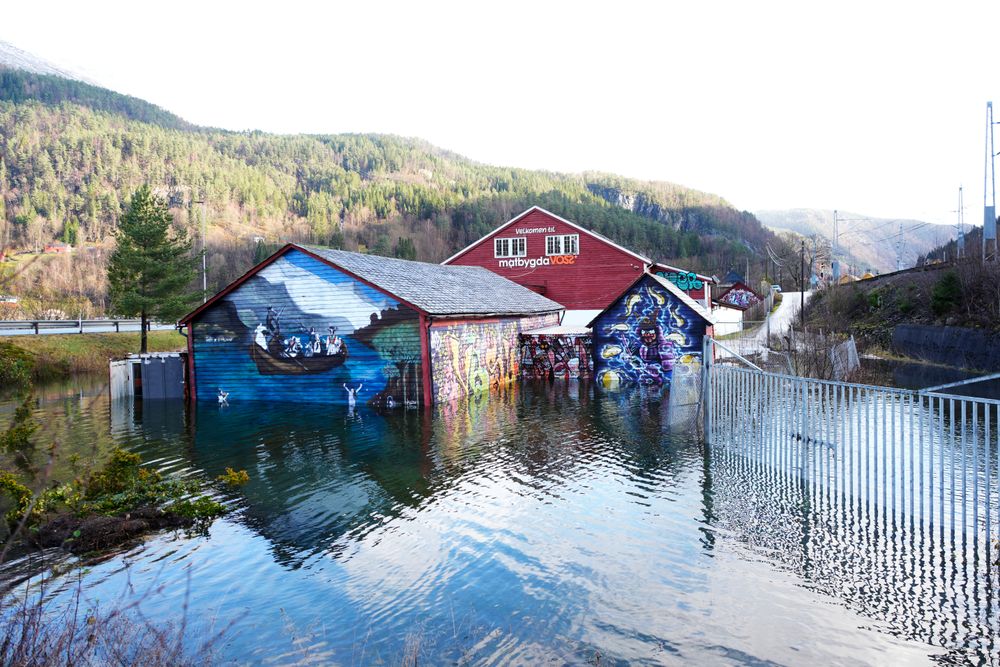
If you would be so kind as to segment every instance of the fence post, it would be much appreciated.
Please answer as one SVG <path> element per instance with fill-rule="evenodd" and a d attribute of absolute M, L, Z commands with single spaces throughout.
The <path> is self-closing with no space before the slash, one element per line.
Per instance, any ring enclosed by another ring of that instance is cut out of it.
<path fill-rule="evenodd" d="M 114 321 L 115 330 L 116 332 L 120 332 L 119 321 L 117 320 Z"/>
<path fill-rule="evenodd" d="M 39 330 L 39 321 L 35 321 L 32 323 L 34 328 L 34 332 L 36 335 L 40 333 Z"/>
<path fill-rule="evenodd" d="M 702 391 L 701 398 L 703 413 L 703 431 L 706 443 L 711 444 L 712 440 L 710 415 L 711 407 L 711 376 L 710 378 L 711 366 L 712 339 L 706 335 L 703 339 L 703 353 Z"/>

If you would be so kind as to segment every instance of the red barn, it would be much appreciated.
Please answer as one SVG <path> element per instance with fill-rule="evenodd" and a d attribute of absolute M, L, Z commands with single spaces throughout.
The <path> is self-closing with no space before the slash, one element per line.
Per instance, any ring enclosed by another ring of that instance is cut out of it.
<path fill-rule="evenodd" d="M 605 237 L 538 207 L 534 206 L 449 258 L 443 264 L 484 267 L 563 305 L 567 310 L 564 324 L 585 324 L 611 303 L 651 265 L 651 260 L 619 245 Z"/>

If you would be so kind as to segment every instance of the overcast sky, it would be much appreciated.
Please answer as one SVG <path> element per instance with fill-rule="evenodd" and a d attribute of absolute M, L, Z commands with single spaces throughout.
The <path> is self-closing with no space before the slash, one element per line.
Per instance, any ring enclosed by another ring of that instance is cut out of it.
<path fill-rule="evenodd" d="M 149 100 L 201 125 L 275 132 L 376 132 L 415 136 L 485 163 L 566 171 L 601 170 L 638 178 L 670 181 L 724 196 L 739 209 L 821 208 L 955 224 L 958 186 L 965 185 L 966 221 L 981 224 L 984 188 L 986 101 L 1000 97 L 1000 1 L 937 3 L 932 11 L 915 2 L 655 2 L 351 2 L 103 2 L 4 1 L 0 19 L 0 38 L 108 87 Z"/>

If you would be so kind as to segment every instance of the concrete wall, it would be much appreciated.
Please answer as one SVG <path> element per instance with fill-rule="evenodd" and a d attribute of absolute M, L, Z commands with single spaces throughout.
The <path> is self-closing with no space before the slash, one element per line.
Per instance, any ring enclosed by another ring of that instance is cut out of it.
<path fill-rule="evenodd" d="M 1000 335 L 983 330 L 958 327 L 919 325 L 899 325 L 894 328 L 892 338 L 892 348 L 895 353 L 912 358 L 959 368 L 964 368 L 988 372 L 1000 372 Z"/>

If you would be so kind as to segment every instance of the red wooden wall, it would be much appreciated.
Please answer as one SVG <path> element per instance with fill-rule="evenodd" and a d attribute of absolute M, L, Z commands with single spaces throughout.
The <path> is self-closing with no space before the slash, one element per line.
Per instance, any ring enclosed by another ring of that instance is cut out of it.
<path fill-rule="evenodd" d="M 642 260 L 598 237 L 593 236 L 540 210 L 532 210 L 512 224 L 502 227 L 450 260 L 448 264 L 481 266 L 544 295 L 571 310 L 603 309 L 619 296 L 645 269 Z M 551 257 L 546 258 L 546 235 L 579 234 L 579 254 L 568 260 L 553 261 Z M 527 242 L 526 254 L 519 266 L 501 266 L 510 260 L 495 258 L 494 239 L 498 237 L 503 238 L 524 237 Z"/>

